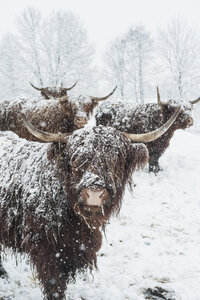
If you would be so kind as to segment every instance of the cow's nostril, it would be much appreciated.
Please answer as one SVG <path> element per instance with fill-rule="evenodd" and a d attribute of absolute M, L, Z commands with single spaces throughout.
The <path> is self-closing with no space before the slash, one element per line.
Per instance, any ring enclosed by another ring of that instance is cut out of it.
<path fill-rule="evenodd" d="M 104 195 L 105 197 L 106 191 L 106 190 L 104 190 L 99 197 L 102 198 Z"/>

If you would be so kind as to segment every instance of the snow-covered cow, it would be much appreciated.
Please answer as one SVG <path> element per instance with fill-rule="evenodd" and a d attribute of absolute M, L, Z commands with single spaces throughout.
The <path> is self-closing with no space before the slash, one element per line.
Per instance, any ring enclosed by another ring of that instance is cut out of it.
<path fill-rule="evenodd" d="M 200 101 L 200 98 L 189 102 L 185 102 L 182 100 L 170 100 L 164 103 L 160 102 L 160 96 L 157 88 L 158 103 L 149 103 L 141 105 L 136 105 L 122 101 L 104 103 L 100 106 L 98 108 L 95 116 L 97 125 L 111 126 L 119 130 L 127 132 L 142 133 L 148 132 L 162 126 L 166 121 L 174 112 L 178 106 L 182 106 L 179 115 L 174 123 L 167 132 L 158 139 L 147 144 L 146 143 L 149 153 L 149 171 L 158 172 L 160 168 L 158 160 L 167 148 L 174 133 L 178 129 L 184 129 L 193 125 L 192 108 L 194 104 Z"/>
<path fill-rule="evenodd" d="M 61 132 L 62 133 L 70 132 L 83 127 L 87 123 L 90 116 L 98 102 L 105 100 L 113 94 L 116 88 L 113 91 L 104 97 L 83 96 L 83 94 L 76 99 L 65 97 L 58 99 L 50 99 L 47 101 L 43 99 L 36 99 L 32 100 L 28 99 L 20 99 L 20 98 L 13 100 L 0 102 L 0 130 L 5 131 L 7 130 L 15 132 L 19 137 L 34 141 L 40 141 L 29 132 L 24 125 L 20 113 L 22 107 L 25 114 L 32 124 L 33 124 L 40 129 L 53 133 Z"/>
<path fill-rule="evenodd" d="M 11 132 L 0 132 L 0 139 L 0 245 L 11 248 L 15 252 L 24 252 L 28 254 L 31 262 L 36 269 L 42 286 L 45 299 L 64 299 L 65 288 L 70 279 L 75 279 L 76 274 L 86 269 L 96 267 L 96 252 L 100 249 L 102 242 L 102 236 L 101 229 L 106 223 L 112 214 L 119 212 L 126 183 L 130 183 L 133 171 L 144 166 L 148 159 L 148 152 L 145 144 L 133 142 L 147 142 L 160 136 L 174 121 L 179 112 L 179 109 L 167 123 L 158 130 L 151 133 L 139 135 L 122 133 L 113 128 L 103 126 L 80 129 L 72 134 L 51 134 L 37 130 L 23 117 L 26 126 L 34 135 L 51 144 L 31 142 L 21 139 Z M 0 270 L 0 275 L 6 277 L 6 272 L 1 263 Z"/>
<path fill-rule="evenodd" d="M 43 87 L 41 88 L 37 87 L 30 82 L 31 86 L 35 89 L 41 92 L 41 94 L 45 99 L 58 98 L 66 97 L 67 96 L 67 92 L 76 86 L 77 82 L 75 84 L 68 88 L 60 87 Z"/>

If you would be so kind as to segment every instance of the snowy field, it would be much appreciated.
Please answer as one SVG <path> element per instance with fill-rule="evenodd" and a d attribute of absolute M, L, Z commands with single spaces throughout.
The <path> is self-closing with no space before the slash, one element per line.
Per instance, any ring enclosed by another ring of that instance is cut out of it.
<path fill-rule="evenodd" d="M 126 191 L 122 208 L 119 216 L 111 219 L 106 231 L 106 238 L 104 238 L 103 245 L 98 254 L 98 263 L 99 271 L 94 271 L 92 276 L 89 272 L 77 278 L 76 283 L 68 286 L 67 294 L 70 300 L 142 300 L 146 299 L 189 300 L 200 300 L 200 165 L 200 135 L 196 135 L 187 131 L 177 131 L 171 142 L 170 148 L 165 152 L 160 161 L 163 171 L 156 176 L 147 172 L 147 168 L 134 174 L 133 179 L 135 185 L 133 193 Z M 42 296 L 39 284 L 35 275 L 31 270 L 27 259 L 18 257 L 16 266 L 16 260 L 8 251 L 3 264 L 9 273 L 9 281 L 0 280 L 0 300 L 10 299 L 25 300 L 41 300 Z M 145 289 L 157 287 L 165 289 L 169 292 L 166 297 L 161 298 L 157 297 L 148 298 L 144 293 Z"/>

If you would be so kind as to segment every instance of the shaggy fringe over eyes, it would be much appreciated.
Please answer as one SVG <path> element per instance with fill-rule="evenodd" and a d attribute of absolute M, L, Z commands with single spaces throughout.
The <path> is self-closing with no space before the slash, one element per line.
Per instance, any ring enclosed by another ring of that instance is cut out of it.
<path fill-rule="evenodd" d="M 144 144 L 131 144 L 129 140 L 120 132 L 112 128 L 98 127 L 94 127 L 92 132 L 84 130 L 83 132 L 75 133 L 71 138 L 74 143 L 69 142 L 65 145 L 52 144 L 48 152 L 48 158 L 52 160 L 58 164 L 61 171 L 62 182 L 65 182 L 67 192 L 75 202 L 76 194 L 81 190 L 76 190 L 76 187 L 81 180 L 84 174 L 89 171 L 92 174 L 94 174 L 102 180 L 100 181 L 105 183 L 105 187 L 110 193 L 112 200 L 112 214 L 119 212 L 121 206 L 122 196 L 127 182 L 131 185 L 132 177 L 132 173 L 136 170 L 143 167 L 148 162 L 148 151 Z M 87 183 L 82 182 L 81 188 L 87 187 Z M 74 201 L 72 205 L 76 205 Z"/>

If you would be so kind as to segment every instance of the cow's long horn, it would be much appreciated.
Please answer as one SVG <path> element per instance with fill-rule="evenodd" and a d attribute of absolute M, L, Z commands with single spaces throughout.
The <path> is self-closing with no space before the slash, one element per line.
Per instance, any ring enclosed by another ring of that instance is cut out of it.
<path fill-rule="evenodd" d="M 162 106 L 160 98 L 159 88 L 157 86 L 157 104 L 160 106 Z"/>
<path fill-rule="evenodd" d="M 162 107 L 163 106 L 168 104 L 168 102 L 161 102 L 159 90 L 158 86 L 157 89 L 157 104 Z"/>
<path fill-rule="evenodd" d="M 78 81 L 76 81 L 74 85 L 73 84 L 70 88 L 66 88 L 66 90 L 70 90 L 75 87 Z"/>
<path fill-rule="evenodd" d="M 158 138 L 164 134 L 170 127 L 173 124 L 177 117 L 181 108 L 181 106 L 179 106 L 176 110 L 175 112 L 166 123 L 159 128 L 155 130 L 148 133 L 140 134 L 135 134 L 127 133 L 123 132 L 123 134 L 127 137 L 133 142 L 140 142 L 147 143 L 157 139 Z"/>
<path fill-rule="evenodd" d="M 192 104 L 195 104 L 199 102 L 200 101 L 200 97 L 195 100 L 189 102 Z"/>
<path fill-rule="evenodd" d="M 30 82 L 31 86 L 35 89 L 41 91 L 42 91 L 43 88 L 39 88 L 35 86 Z"/>
<path fill-rule="evenodd" d="M 34 136 L 43 141 L 48 142 L 61 142 L 66 143 L 68 139 L 71 134 L 52 133 L 47 133 L 40 130 L 35 127 L 27 120 L 26 116 L 22 113 L 21 112 L 21 116 L 25 126 L 29 132 L 33 134 Z"/>
<path fill-rule="evenodd" d="M 91 96 L 91 100 L 94 101 L 103 101 L 110 97 L 112 94 L 113 96 L 113 94 L 115 91 L 117 87 L 118 86 L 116 86 L 111 93 L 110 92 L 107 96 L 103 97 L 95 97 Z"/>

